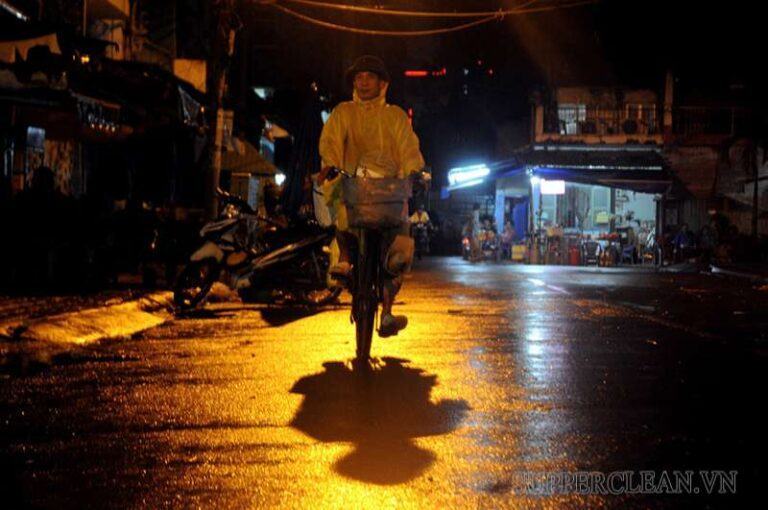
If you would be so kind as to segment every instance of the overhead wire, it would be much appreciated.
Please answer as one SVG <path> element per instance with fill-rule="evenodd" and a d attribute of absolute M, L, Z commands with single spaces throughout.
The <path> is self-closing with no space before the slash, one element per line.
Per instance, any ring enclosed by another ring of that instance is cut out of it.
<path fill-rule="evenodd" d="M 418 30 L 407 30 L 405 31 L 366 29 L 339 24 L 317 19 L 312 17 L 277 4 L 269 4 L 274 8 L 287 14 L 312 24 L 326 28 L 360 34 L 370 35 L 393 36 L 422 36 L 443 34 L 462 30 L 502 18 L 502 16 L 496 15 L 490 16 L 466 23 L 446 28 Z"/>
<path fill-rule="evenodd" d="M 453 26 L 433 29 L 413 30 L 382 30 L 361 28 L 318 19 L 279 4 L 277 0 L 261 0 L 261 4 L 272 7 L 286 14 L 311 24 L 335 30 L 367 35 L 399 37 L 406 37 L 436 35 L 460 31 L 493 21 L 502 19 L 508 15 L 518 15 L 570 8 L 597 3 L 600 0 L 579 0 L 565 4 L 559 4 L 536 7 L 521 7 L 526 5 L 530 5 L 541 0 L 530 0 L 516 8 L 482 13 L 478 12 L 466 13 L 472 17 L 476 17 L 480 14 L 486 15 L 477 20 Z M 302 3 L 316 7 L 342 8 L 346 7 L 355 10 L 363 9 L 370 14 L 389 14 L 401 16 L 406 13 L 420 17 L 427 17 L 433 14 L 440 16 L 459 13 L 435 13 L 411 11 L 397 11 L 368 8 L 308 0 L 279 0 L 291 2 Z"/>
<path fill-rule="evenodd" d="M 315 0 L 280 0 L 311 7 L 379 15 L 413 17 L 446 18 L 484 18 L 495 16 L 518 13 L 522 9 L 528 7 L 533 4 L 540 3 L 546 0 L 528 0 L 515 7 L 505 9 L 501 8 L 494 11 L 484 11 L 464 12 L 446 11 L 440 12 L 400 10 L 381 8 L 376 8 L 343 4 L 332 3 Z"/>

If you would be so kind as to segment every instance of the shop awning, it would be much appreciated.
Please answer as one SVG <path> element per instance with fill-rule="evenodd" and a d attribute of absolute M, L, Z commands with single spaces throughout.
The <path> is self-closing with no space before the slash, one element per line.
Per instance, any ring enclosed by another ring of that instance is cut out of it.
<path fill-rule="evenodd" d="M 222 170 L 237 173 L 249 173 L 253 175 L 272 176 L 277 173 L 277 168 L 271 163 L 248 141 L 234 138 L 232 150 L 227 150 L 222 153 Z"/>
<path fill-rule="evenodd" d="M 618 146 L 597 148 L 584 146 L 554 145 L 534 145 L 519 155 L 519 163 L 527 168 L 529 172 L 545 179 L 558 180 L 618 188 L 648 193 L 664 193 L 669 189 L 673 180 L 665 165 L 659 148 L 653 147 L 630 147 Z"/>

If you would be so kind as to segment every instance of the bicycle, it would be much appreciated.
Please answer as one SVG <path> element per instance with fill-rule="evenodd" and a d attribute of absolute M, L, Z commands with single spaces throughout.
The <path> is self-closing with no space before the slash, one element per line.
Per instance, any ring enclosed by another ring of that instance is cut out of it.
<path fill-rule="evenodd" d="M 342 196 L 347 207 L 349 227 L 358 241 L 354 248 L 352 271 L 348 279 L 348 285 L 352 298 L 351 320 L 356 326 L 356 363 L 366 364 L 370 358 L 371 345 L 379 308 L 383 298 L 385 273 L 384 258 L 389 245 L 383 242 L 390 234 L 391 230 L 407 224 L 407 200 L 411 196 L 412 184 L 410 179 L 356 177 L 350 173 L 334 168 L 329 175 L 329 179 L 340 175 L 344 178 L 342 182 Z"/>

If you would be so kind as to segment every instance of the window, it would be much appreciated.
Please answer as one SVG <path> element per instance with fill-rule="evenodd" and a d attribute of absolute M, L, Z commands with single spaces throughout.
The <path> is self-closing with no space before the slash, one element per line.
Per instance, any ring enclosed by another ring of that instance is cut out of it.
<path fill-rule="evenodd" d="M 580 134 L 580 126 L 586 119 L 586 106 L 581 104 L 563 104 L 558 107 L 559 131 L 561 135 L 571 135 Z"/>

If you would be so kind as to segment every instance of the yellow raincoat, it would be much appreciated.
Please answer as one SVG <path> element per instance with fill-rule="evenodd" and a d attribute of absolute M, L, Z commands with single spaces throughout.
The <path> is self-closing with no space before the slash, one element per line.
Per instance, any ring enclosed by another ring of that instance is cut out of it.
<path fill-rule="evenodd" d="M 353 100 L 341 103 L 333 110 L 324 127 L 320 138 L 319 151 L 324 167 L 332 166 L 353 174 L 359 169 L 375 178 L 393 177 L 404 178 L 423 169 L 425 163 L 419 148 L 419 141 L 411 126 L 407 115 L 401 108 L 386 103 L 386 86 L 378 98 L 364 102 L 354 94 Z M 337 229 L 347 230 L 346 209 L 341 202 L 339 178 L 324 183 L 323 192 L 330 207 L 335 212 Z"/>

